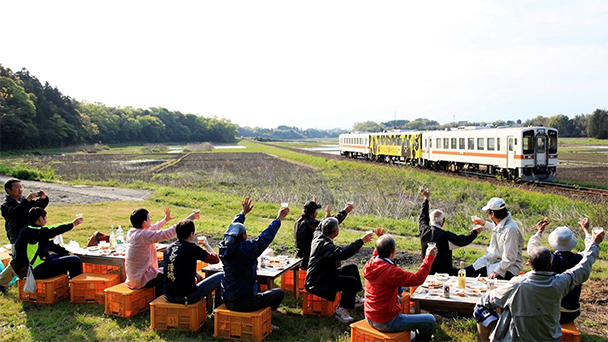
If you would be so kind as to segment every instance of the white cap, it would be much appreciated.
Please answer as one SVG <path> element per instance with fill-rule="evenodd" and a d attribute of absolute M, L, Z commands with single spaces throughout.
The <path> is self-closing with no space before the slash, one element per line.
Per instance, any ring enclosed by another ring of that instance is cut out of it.
<path fill-rule="evenodd" d="M 492 198 L 488 201 L 487 205 L 482 208 L 482 210 L 486 211 L 487 210 L 499 210 L 503 209 L 507 206 L 505 202 L 502 198 Z"/>
<path fill-rule="evenodd" d="M 577 243 L 577 239 L 572 232 L 568 227 L 562 226 L 563 227 L 558 227 L 552 231 L 548 238 L 549 243 L 555 250 L 564 252 L 571 251 L 575 247 Z"/>

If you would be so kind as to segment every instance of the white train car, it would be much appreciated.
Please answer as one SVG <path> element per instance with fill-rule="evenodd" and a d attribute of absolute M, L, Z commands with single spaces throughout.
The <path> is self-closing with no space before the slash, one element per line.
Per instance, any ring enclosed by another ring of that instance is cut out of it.
<path fill-rule="evenodd" d="M 558 161 L 557 142 L 558 133 L 556 129 L 547 127 L 485 128 L 474 127 L 445 131 L 427 131 L 422 134 L 422 166 L 431 168 L 456 171 L 460 170 L 498 175 L 525 181 L 551 180 L 555 178 Z"/>
<path fill-rule="evenodd" d="M 339 139 L 339 146 L 340 154 L 347 157 L 354 158 L 358 158 L 362 157 L 368 159 L 372 159 L 372 155 L 370 145 L 370 133 L 357 133 L 340 134 Z"/>

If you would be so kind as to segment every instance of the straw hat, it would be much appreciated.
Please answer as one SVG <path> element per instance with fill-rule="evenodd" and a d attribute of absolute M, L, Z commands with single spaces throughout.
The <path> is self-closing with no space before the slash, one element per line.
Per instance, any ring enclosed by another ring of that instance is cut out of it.
<path fill-rule="evenodd" d="M 558 227 L 551 232 L 548 238 L 549 243 L 555 250 L 560 251 L 571 251 L 575 247 L 577 243 L 577 239 L 572 232 L 568 227 L 562 226 L 563 227 Z"/>

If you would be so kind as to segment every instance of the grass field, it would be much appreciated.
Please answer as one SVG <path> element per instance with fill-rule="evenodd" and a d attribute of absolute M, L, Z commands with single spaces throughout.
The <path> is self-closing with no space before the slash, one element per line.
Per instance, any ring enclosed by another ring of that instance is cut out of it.
<path fill-rule="evenodd" d="M 348 244 L 371 228 L 382 227 L 397 236 L 398 249 L 418 255 L 417 219 L 421 198 L 417 193 L 418 186 L 423 185 L 431 189 L 431 206 L 445 209 L 447 216 L 447 229 L 460 233 L 468 231 L 470 215 L 483 215 L 480 209 L 490 197 L 503 197 L 509 205 L 509 209 L 524 231 L 526 241 L 533 232 L 535 222 L 548 215 L 553 221 L 552 228 L 563 224 L 574 228 L 579 217 L 586 216 L 596 225 L 607 226 L 608 214 L 605 206 L 582 201 L 573 201 L 560 196 L 523 191 L 511 185 L 497 186 L 483 182 L 472 182 L 406 168 L 391 168 L 320 158 L 248 142 L 240 142 L 248 148 L 231 151 L 195 153 L 148 153 L 142 148 L 121 146 L 118 154 L 113 149 L 97 154 L 68 154 L 64 156 L 15 158 L 2 161 L 7 164 L 25 163 L 36 168 L 53 168 L 58 181 L 74 184 L 94 184 L 154 189 L 154 195 L 145 202 L 113 202 L 57 206 L 49 206 L 49 224 L 70 220 L 76 212 L 85 214 L 85 223 L 64 235 L 64 239 L 78 241 L 82 245 L 95 230 L 109 232 L 110 224 L 128 226 L 129 212 L 138 207 L 149 208 L 153 220 L 161 218 L 163 207 L 170 207 L 177 218 L 186 217 L 193 208 L 201 208 L 201 219 L 196 222 L 198 234 L 203 234 L 218 242 L 226 226 L 240 209 L 240 199 L 246 195 L 251 195 L 256 204 L 246 223 L 251 237 L 265 228 L 276 215 L 280 202 L 288 201 L 292 210 L 271 247 L 288 254 L 294 253 L 293 223 L 306 200 L 316 195 L 321 203 L 340 209 L 348 200 L 354 201 L 356 209 L 344 223 L 336 244 Z M 122 319 L 104 315 L 100 305 L 72 304 L 66 301 L 50 306 L 38 306 L 17 301 L 17 290 L 13 285 L 6 296 L 0 296 L 0 341 L 28 341 L 51 340 L 76 341 L 136 340 L 169 341 L 212 340 L 213 324 L 209 322 L 197 333 L 172 332 L 157 333 L 149 329 L 149 313 L 143 313 L 132 319 Z M 334 319 L 302 316 L 300 304 L 288 293 L 283 305 L 287 315 L 273 314 L 273 323 L 281 327 L 264 340 L 275 341 L 350 341 L 349 326 Z M 475 321 L 465 318 L 451 319 L 439 318 L 435 337 L 437 341 L 475 341 Z M 490 236 L 485 232 L 475 242 L 475 246 L 455 250 L 454 257 L 470 263 L 483 254 Z M 606 322 L 598 325 L 590 318 L 580 325 L 584 340 L 606 340 Z M 608 276 L 608 246 L 603 242 L 600 257 L 604 260 L 595 264 L 592 278 L 604 283 Z M 364 318 L 362 308 L 350 312 L 356 320 Z M 401 265 L 410 270 L 417 268 L 415 264 Z M 0 244 L 8 243 L 2 233 Z M 580 238 L 577 250 L 584 248 Z"/>

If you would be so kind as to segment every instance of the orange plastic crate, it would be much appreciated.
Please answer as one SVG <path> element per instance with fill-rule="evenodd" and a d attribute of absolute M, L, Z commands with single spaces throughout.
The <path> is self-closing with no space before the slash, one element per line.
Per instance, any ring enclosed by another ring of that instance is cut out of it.
<path fill-rule="evenodd" d="M 40 304 L 51 304 L 70 297 L 69 279 L 67 274 L 63 274 L 58 276 L 46 279 L 36 279 L 37 287 L 37 292 L 33 294 L 23 292 L 23 288 L 25 284 L 25 279 L 19 279 L 18 283 L 19 287 L 19 299 L 25 301 Z"/>
<path fill-rule="evenodd" d="M 99 273 L 97 274 L 114 273 L 120 271 L 120 267 L 118 266 L 114 266 L 98 264 L 83 263 L 83 273 Z"/>
<path fill-rule="evenodd" d="M 293 291 L 294 283 L 293 275 L 293 271 L 289 271 L 281 275 L 281 288 L 285 290 L 286 291 Z M 306 287 L 304 287 L 307 271 L 305 270 L 299 270 L 298 273 L 298 287 L 300 291 L 304 291 Z"/>
<path fill-rule="evenodd" d="M 341 298 L 341 294 L 339 291 L 336 295 L 334 302 L 331 302 L 305 291 L 303 293 L 303 299 L 302 306 L 303 314 L 307 315 L 322 316 L 330 316 L 334 314 L 339 305 Z"/>
<path fill-rule="evenodd" d="M 401 313 L 404 314 L 410 314 L 411 307 L 410 304 L 410 293 L 406 292 L 403 292 L 401 296 L 402 308 Z"/>
<path fill-rule="evenodd" d="M 381 332 L 371 327 L 367 321 L 364 318 L 363 320 L 350 324 L 351 330 L 351 342 L 388 342 L 409 341 L 411 340 L 410 331 L 406 331 L 393 333 L 387 333 Z"/>
<path fill-rule="evenodd" d="M 90 303 L 105 304 L 105 295 L 104 290 L 119 283 L 120 279 L 119 275 L 114 273 L 110 274 L 83 273 L 75 277 L 70 280 L 70 301 L 76 303 Z"/>
<path fill-rule="evenodd" d="M 220 337 L 225 339 L 240 340 L 249 340 L 260 341 L 272 332 L 271 325 L 271 321 L 272 315 L 269 307 L 252 312 L 240 312 L 228 310 L 224 304 L 214 310 L 214 337 Z"/>
<path fill-rule="evenodd" d="M 155 299 L 155 287 L 136 289 L 129 289 L 124 282 L 120 284 L 104 289 L 105 297 L 105 314 L 128 318 L 140 313 L 149 309 L 149 303 Z"/>
<path fill-rule="evenodd" d="M 197 265 L 196 269 L 197 271 L 201 271 L 201 269 L 209 265 L 207 264 L 209 263 L 207 263 L 203 261 L 199 260 L 197 261 Z"/>
<path fill-rule="evenodd" d="M 574 322 L 570 322 L 572 323 L 563 324 L 561 325 L 562 335 L 560 342 L 580 342 L 581 340 L 581 335 L 576 326 Z"/>
<path fill-rule="evenodd" d="M 202 325 L 206 322 L 206 300 L 203 299 L 195 303 L 186 305 L 182 304 L 171 303 L 166 300 L 164 296 L 160 296 L 150 303 L 151 317 L 151 329 L 157 330 L 183 330 L 198 331 Z"/>

